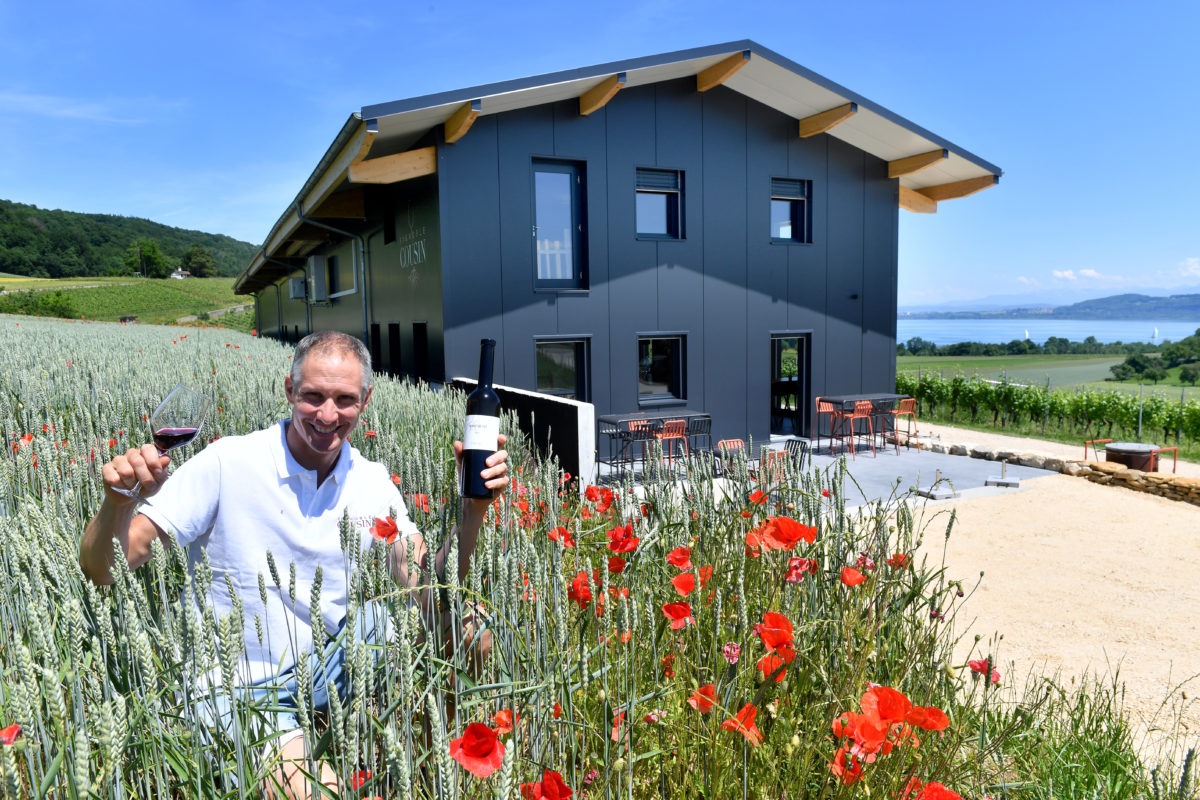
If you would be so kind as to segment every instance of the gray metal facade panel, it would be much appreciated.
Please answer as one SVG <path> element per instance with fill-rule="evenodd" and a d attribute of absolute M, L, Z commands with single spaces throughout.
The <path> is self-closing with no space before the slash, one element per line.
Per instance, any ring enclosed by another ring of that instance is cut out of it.
<path fill-rule="evenodd" d="M 439 145 L 438 178 L 441 227 L 445 350 L 445 378 L 477 376 L 480 338 L 495 338 L 504 342 L 503 255 L 505 222 L 498 169 L 505 164 L 498 142 L 501 117 L 478 118 L 469 135 L 450 145 Z M 508 382 L 502 348 L 495 362 L 495 381 Z"/>
<path fill-rule="evenodd" d="M 895 391 L 895 349 L 897 290 L 897 269 L 898 191 L 896 181 L 887 178 L 887 163 L 867 155 L 864 159 L 865 170 L 864 191 L 864 246 L 863 391 Z"/>
<path fill-rule="evenodd" d="M 382 231 L 375 232 L 368 241 L 371 256 L 368 283 L 370 293 L 368 312 L 371 322 L 380 325 L 380 367 L 401 374 L 413 375 L 417 363 L 414 323 L 423 322 L 427 325 L 430 377 L 438 378 L 444 375 L 443 350 L 443 257 L 437 177 L 431 176 L 396 184 L 387 188 L 384 213 L 392 216 L 395 228 L 395 240 L 385 245 Z M 391 353 L 389 330 L 390 325 L 397 325 L 400 349 L 398 353 Z"/>
<path fill-rule="evenodd" d="M 635 164 L 683 172 L 683 192 L 681 196 L 683 239 L 656 242 L 655 268 L 658 288 L 658 327 L 663 330 L 694 330 L 698 328 L 697 310 L 701 307 L 703 295 L 703 229 L 697 207 L 703 192 L 702 95 L 696 92 L 694 77 L 656 85 L 655 90 L 655 160 L 652 164 Z M 704 362 L 696 345 L 689 343 L 689 403 L 703 403 Z M 636 202 L 636 192 L 631 201 Z"/>
<path fill-rule="evenodd" d="M 267 287 L 255 295 L 256 321 L 256 329 L 260 336 L 275 338 L 280 338 L 279 300 L 278 301 L 279 288 L 277 284 Z"/>
<path fill-rule="evenodd" d="M 590 337 L 591 356 L 589 381 L 592 388 L 592 402 L 601 407 L 608 407 L 609 380 L 607 374 L 609 344 L 607 336 L 610 301 L 608 221 L 606 119 L 603 109 L 585 117 L 578 114 L 578 102 L 572 101 L 554 105 L 554 144 L 556 153 L 565 154 L 574 153 L 586 156 L 587 176 L 586 192 L 589 278 L 590 289 L 585 293 L 562 293 L 554 295 L 555 327 L 537 332 L 539 336 L 549 335 Z M 534 364 L 534 346 L 528 342 L 524 357 L 530 364 Z"/>
<path fill-rule="evenodd" d="M 310 324 L 313 331 L 328 330 L 337 330 L 363 340 L 362 288 L 361 284 L 356 292 L 331 299 L 323 303 L 313 303 L 310 308 Z M 340 265 L 348 268 L 340 271 L 348 275 L 354 264 L 354 251 L 357 247 L 351 239 L 341 239 L 316 251 L 320 255 L 337 258 Z"/>
<path fill-rule="evenodd" d="M 828 145 L 829 158 L 828 223 L 827 295 L 826 380 L 825 394 L 862 392 L 863 244 L 864 229 L 863 214 L 863 152 L 830 137 Z"/>
<path fill-rule="evenodd" d="M 635 166 L 655 163 L 654 105 L 655 91 L 653 86 L 621 90 L 604 109 L 606 121 L 606 189 L 608 230 L 604 232 L 608 245 L 608 328 L 606 332 L 609 361 L 606 366 L 597 360 L 593 370 L 594 381 L 606 368 L 609 384 L 609 407 L 597 406 L 597 414 L 636 408 L 638 399 L 636 381 L 638 367 L 636 331 L 658 329 L 657 306 L 656 242 L 638 241 L 635 236 Z"/>
<path fill-rule="evenodd" d="M 787 327 L 792 330 L 812 330 L 812 344 L 810 356 L 811 392 L 814 397 L 825 393 L 828 283 L 827 264 L 829 241 L 829 220 L 828 135 L 801 139 L 788 133 L 788 177 L 812 181 L 812 244 L 787 247 L 789 274 L 788 292 L 789 310 Z"/>
<path fill-rule="evenodd" d="M 712 415 L 714 441 L 729 437 L 743 438 L 764 426 L 750 423 L 747 416 L 747 403 L 738 383 L 744 383 L 747 352 L 747 304 L 746 205 L 748 200 L 746 166 L 745 98 L 720 86 L 706 93 L 703 106 L 704 166 L 703 206 L 704 268 L 705 273 L 703 316 L 691 338 L 700 340 L 703 347 L 702 356 L 711 367 L 705 374 L 705 409 Z"/>
<path fill-rule="evenodd" d="M 533 236 L 534 210 L 532 159 L 547 157 L 586 162 L 585 154 L 557 152 L 554 145 L 554 112 L 552 106 L 543 106 L 500 115 L 497 127 L 500 225 L 500 262 L 502 303 L 501 340 L 497 362 L 497 376 L 502 362 L 504 367 L 504 382 L 511 386 L 532 387 L 536 385 L 535 363 L 528 355 L 535 336 L 557 328 L 557 317 L 554 293 L 534 293 L 536 262 Z M 591 177 L 585 165 L 585 181 Z"/>

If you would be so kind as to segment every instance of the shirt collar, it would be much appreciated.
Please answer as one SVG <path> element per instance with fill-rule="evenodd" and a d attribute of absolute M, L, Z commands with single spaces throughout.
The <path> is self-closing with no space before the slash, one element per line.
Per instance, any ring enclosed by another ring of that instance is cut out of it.
<path fill-rule="evenodd" d="M 282 480 L 316 471 L 307 469 L 298 462 L 291 452 L 286 440 L 287 430 L 290 420 L 282 420 L 278 426 L 278 437 L 272 437 L 272 450 L 276 464 L 279 477 Z M 329 477 L 343 485 L 352 460 L 352 449 L 348 441 L 343 441 L 339 457 Z"/>

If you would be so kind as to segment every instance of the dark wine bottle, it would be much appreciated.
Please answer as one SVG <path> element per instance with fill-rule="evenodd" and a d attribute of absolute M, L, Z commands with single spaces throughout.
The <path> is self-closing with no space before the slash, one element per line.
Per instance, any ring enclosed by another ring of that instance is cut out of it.
<path fill-rule="evenodd" d="M 480 473 L 487 468 L 486 459 L 495 453 L 498 444 L 499 426 L 499 398 L 492 385 L 495 339 L 482 339 L 480 347 L 480 366 L 477 386 L 467 397 L 460 486 L 461 495 L 466 498 L 489 499 L 493 496 Z"/>

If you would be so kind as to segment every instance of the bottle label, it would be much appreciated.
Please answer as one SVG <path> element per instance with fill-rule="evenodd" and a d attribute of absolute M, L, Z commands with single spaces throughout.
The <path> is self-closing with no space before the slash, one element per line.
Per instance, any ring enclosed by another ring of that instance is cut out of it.
<path fill-rule="evenodd" d="M 494 452 L 498 446 L 499 424 L 499 417 L 484 415 L 467 415 L 465 425 L 463 440 L 463 450 L 480 450 Z"/>

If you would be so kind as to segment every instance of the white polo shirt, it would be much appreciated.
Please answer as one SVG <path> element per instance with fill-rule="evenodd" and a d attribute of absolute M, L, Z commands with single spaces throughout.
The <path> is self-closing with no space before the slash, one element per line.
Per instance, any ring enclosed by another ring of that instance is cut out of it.
<path fill-rule="evenodd" d="M 189 569 L 199 563 L 201 550 L 206 548 L 213 573 L 211 600 L 218 618 L 233 609 L 225 578 L 232 583 L 245 609 L 246 682 L 256 682 L 275 675 L 294 664 L 298 654 L 312 650 L 310 595 L 316 566 L 323 568 L 319 612 L 327 632 L 334 633 L 346 614 L 347 582 L 352 568 L 340 547 L 339 524 L 346 508 L 360 548 L 371 547 L 374 518 L 388 516 L 393 509 L 401 537 L 420 532 L 409 518 L 403 499 L 384 466 L 366 459 L 346 441 L 331 474 L 318 486 L 316 472 L 305 469 L 293 457 L 285 441 L 288 420 L 249 435 L 219 438 L 180 466 L 140 511 L 165 531 L 173 531 L 180 545 L 188 549 Z M 273 554 L 281 586 L 276 586 L 268 567 L 267 552 Z M 255 614 L 263 621 L 264 641 L 260 647 L 254 621 Z M 290 566 L 294 562 L 296 574 L 294 602 L 289 592 Z M 267 603 L 263 604 L 258 586 L 260 573 L 266 583 Z"/>

